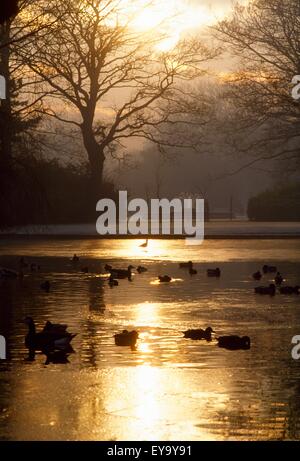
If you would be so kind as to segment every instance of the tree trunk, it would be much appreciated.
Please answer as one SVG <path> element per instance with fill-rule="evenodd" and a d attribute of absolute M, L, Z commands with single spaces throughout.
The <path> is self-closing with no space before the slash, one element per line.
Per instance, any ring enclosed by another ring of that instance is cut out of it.
<path fill-rule="evenodd" d="M 87 152 L 90 166 L 91 175 L 93 190 L 95 194 L 97 194 L 99 199 L 101 198 L 100 196 L 103 184 L 103 173 L 105 157 L 103 150 L 96 141 L 92 128 L 88 127 L 83 124 L 82 127 L 82 132 L 84 145 Z"/>
<path fill-rule="evenodd" d="M 1 100 L 0 115 L 0 160 L 1 164 L 7 167 L 11 166 L 12 152 L 12 141 L 11 112 L 10 78 L 9 62 L 9 58 L 10 52 L 9 46 L 0 49 L 0 74 L 5 78 L 6 84 L 6 99 Z M 8 42 L 10 34 L 10 25 L 6 23 L 5 25 L 0 26 L 0 41 Z"/>

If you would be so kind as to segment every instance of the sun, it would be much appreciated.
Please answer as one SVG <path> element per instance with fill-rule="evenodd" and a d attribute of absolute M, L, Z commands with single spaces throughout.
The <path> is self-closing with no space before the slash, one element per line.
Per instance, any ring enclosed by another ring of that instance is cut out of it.
<path fill-rule="evenodd" d="M 158 51 L 166 52 L 172 50 L 184 36 L 188 33 L 194 32 L 204 26 L 209 25 L 216 21 L 219 15 L 214 11 L 207 6 L 201 5 L 192 5 L 189 0 L 168 0 L 164 1 L 160 0 L 139 0 L 138 5 L 140 6 L 135 11 L 133 6 L 135 3 L 129 0 L 124 0 L 124 4 L 129 10 L 134 11 L 131 27 L 135 30 L 141 32 L 157 34 L 161 35 L 162 37 L 157 46 Z"/>

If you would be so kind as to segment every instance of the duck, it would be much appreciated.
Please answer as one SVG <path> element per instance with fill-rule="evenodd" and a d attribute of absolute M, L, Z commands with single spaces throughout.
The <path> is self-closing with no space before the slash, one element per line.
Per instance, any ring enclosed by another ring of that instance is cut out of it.
<path fill-rule="evenodd" d="M 148 269 L 142 266 L 138 266 L 137 269 L 137 271 L 139 274 L 144 273 L 148 271 Z"/>
<path fill-rule="evenodd" d="M 127 330 L 123 330 L 122 333 L 116 334 L 114 336 L 116 346 L 126 346 L 135 347 L 137 340 L 139 336 L 138 331 L 134 330 L 130 332 Z"/>
<path fill-rule="evenodd" d="M 112 274 L 109 278 L 109 282 L 108 282 L 110 287 L 118 286 L 119 284 L 119 282 L 112 277 Z"/>
<path fill-rule="evenodd" d="M 258 272 L 255 272 L 252 276 L 253 279 L 258 281 L 261 280 L 262 276 L 262 273 L 260 271 L 256 271 Z"/>
<path fill-rule="evenodd" d="M 172 278 L 170 276 L 166 275 L 162 276 L 158 276 L 159 282 L 164 283 L 168 283 L 172 281 Z"/>
<path fill-rule="evenodd" d="M 255 288 L 255 292 L 256 294 L 265 295 L 269 295 L 274 296 L 276 292 L 276 286 L 273 284 L 271 284 L 267 287 L 263 286 L 257 287 Z"/>
<path fill-rule="evenodd" d="M 281 272 L 277 272 L 276 276 L 274 280 L 276 285 L 279 286 L 282 284 L 284 279 L 283 278 L 281 274 L 279 273 Z"/>
<path fill-rule="evenodd" d="M 270 273 L 276 273 L 277 271 L 277 267 L 275 266 L 270 266 L 265 264 L 262 269 L 265 274 Z"/>
<path fill-rule="evenodd" d="M 63 334 L 67 332 L 68 325 L 64 324 L 53 324 L 52 322 L 48 321 L 47 321 L 44 327 L 43 332 L 54 334 Z"/>
<path fill-rule="evenodd" d="M 235 335 L 230 335 L 232 336 L 222 336 L 218 338 L 217 337 L 219 347 L 224 348 L 230 350 L 237 350 L 241 349 L 246 350 L 250 349 L 251 342 L 249 337 L 247 336 L 240 337 Z"/>
<path fill-rule="evenodd" d="M 143 248 L 149 247 L 148 246 L 148 239 L 146 239 L 146 241 L 138 247 Z"/>
<path fill-rule="evenodd" d="M 130 279 L 132 274 L 132 269 L 134 269 L 135 268 L 131 265 L 129 265 L 127 269 L 128 270 L 122 269 L 117 269 L 113 268 L 110 270 L 111 276 L 112 276 L 119 279 L 128 278 Z"/>
<path fill-rule="evenodd" d="M 112 270 L 112 266 L 107 264 L 105 264 L 104 269 L 108 272 Z"/>
<path fill-rule="evenodd" d="M 187 261 L 189 262 L 185 262 L 179 263 L 179 268 L 185 268 L 189 269 L 193 268 L 193 262 L 191 261 Z"/>
<path fill-rule="evenodd" d="M 17 278 L 21 275 L 22 271 L 18 272 L 14 270 L 2 267 L 0 267 L 0 278 L 4 278 L 13 279 Z"/>
<path fill-rule="evenodd" d="M 280 287 L 280 289 L 279 290 L 281 294 L 295 294 L 299 295 L 300 286 L 294 286 L 296 287 L 289 286 Z"/>
<path fill-rule="evenodd" d="M 204 339 L 207 341 L 211 341 L 212 339 L 212 333 L 214 333 L 214 331 L 211 327 L 207 327 L 205 330 L 201 329 L 190 329 L 183 332 L 185 338 L 188 338 L 194 340 L 200 340 Z"/>
<path fill-rule="evenodd" d="M 76 255 L 78 254 L 74 254 L 72 258 L 72 262 L 79 262 L 80 258 Z"/>
<path fill-rule="evenodd" d="M 218 268 L 214 269 L 208 269 L 207 272 L 207 276 L 210 277 L 220 277 L 221 275 L 221 270 Z"/>
<path fill-rule="evenodd" d="M 76 335 L 70 333 L 65 330 L 61 331 L 56 326 L 53 330 L 50 322 L 50 330 L 43 331 L 36 334 L 36 329 L 34 321 L 31 317 L 26 317 L 23 323 L 27 324 L 29 331 L 25 338 L 25 345 L 28 349 L 36 351 L 48 352 L 58 350 L 67 350 L 70 348 L 70 344 L 72 340 Z"/>
<path fill-rule="evenodd" d="M 197 270 L 193 269 L 193 267 L 190 267 L 189 269 L 189 273 L 192 277 L 192 275 L 196 275 L 198 273 Z"/>
<path fill-rule="evenodd" d="M 46 281 L 40 284 L 41 291 L 42 290 L 46 292 L 49 293 L 51 286 L 50 282 L 47 279 Z"/>

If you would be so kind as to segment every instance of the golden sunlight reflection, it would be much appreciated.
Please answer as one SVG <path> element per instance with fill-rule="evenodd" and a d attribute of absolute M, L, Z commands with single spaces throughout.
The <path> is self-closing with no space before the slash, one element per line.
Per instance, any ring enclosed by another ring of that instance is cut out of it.
<path fill-rule="evenodd" d="M 145 428 L 148 434 L 147 437 L 154 440 L 158 440 L 160 437 L 156 422 L 162 418 L 160 403 L 156 397 L 156 393 L 160 386 L 160 377 L 156 368 L 145 365 L 137 368 L 136 371 L 135 383 L 136 389 L 136 402 L 137 404 L 135 408 L 134 415 L 137 419 L 137 421 L 142 420 Z"/>
<path fill-rule="evenodd" d="M 142 326 L 148 326 L 150 322 L 151 323 L 154 322 L 159 319 L 159 313 L 160 303 L 146 302 L 138 304 L 137 304 L 135 308 L 135 319 L 136 323 Z"/>

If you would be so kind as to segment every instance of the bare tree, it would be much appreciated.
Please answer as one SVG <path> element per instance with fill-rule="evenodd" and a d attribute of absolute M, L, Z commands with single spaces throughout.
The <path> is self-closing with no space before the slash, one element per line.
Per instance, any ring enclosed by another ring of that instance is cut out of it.
<path fill-rule="evenodd" d="M 226 50 L 230 50 L 233 56 L 238 59 L 239 69 L 231 74 L 223 83 L 223 101 L 227 101 L 228 107 L 227 140 L 231 141 L 232 147 L 244 154 L 255 154 L 255 158 L 247 162 L 246 166 L 252 166 L 256 161 L 281 158 L 299 163 L 300 135 L 300 104 L 291 97 L 292 87 L 291 83 L 294 76 L 300 74 L 300 0 L 253 0 L 246 6 L 236 6 L 231 17 L 221 22 L 214 28 L 216 35 Z M 229 132 L 232 136 L 228 137 Z"/>
<path fill-rule="evenodd" d="M 80 132 L 89 161 L 94 183 L 98 189 L 102 181 L 103 166 L 106 154 L 125 144 L 126 139 L 133 137 L 150 140 L 155 143 L 182 147 L 187 141 L 183 131 L 167 141 L 164 130 L 168 123 L 182 124 L 178 107 L 173 110 L 162 110 L 161 103 L 175 101 L 180 89 L 179 81 L 195 79 L 204 73 L 203 64 L 215 56 L 215 51 L 211 51 L 198 40 L 193 39 L 181 41 L 176 48 L 169 52 L 158 52 L 158 45 L 166 37 L 163 26 L 154 30 L 141 32 L 132 26 L 136 12 L 141 10 L 140 3 L 135 0 L 126 1 L 126 8 L 121 0 L 53 0 L 48 6 L 53 22 L 50 34 L 38 33 L 31 48 L 19 47 L 19 54 L 29 67 L 45 82 L 44 90 L 49 97 L 47 114 L 69 124 L 75 125 Z M 62 108 L 62 102 L 67 105 Z"/>

